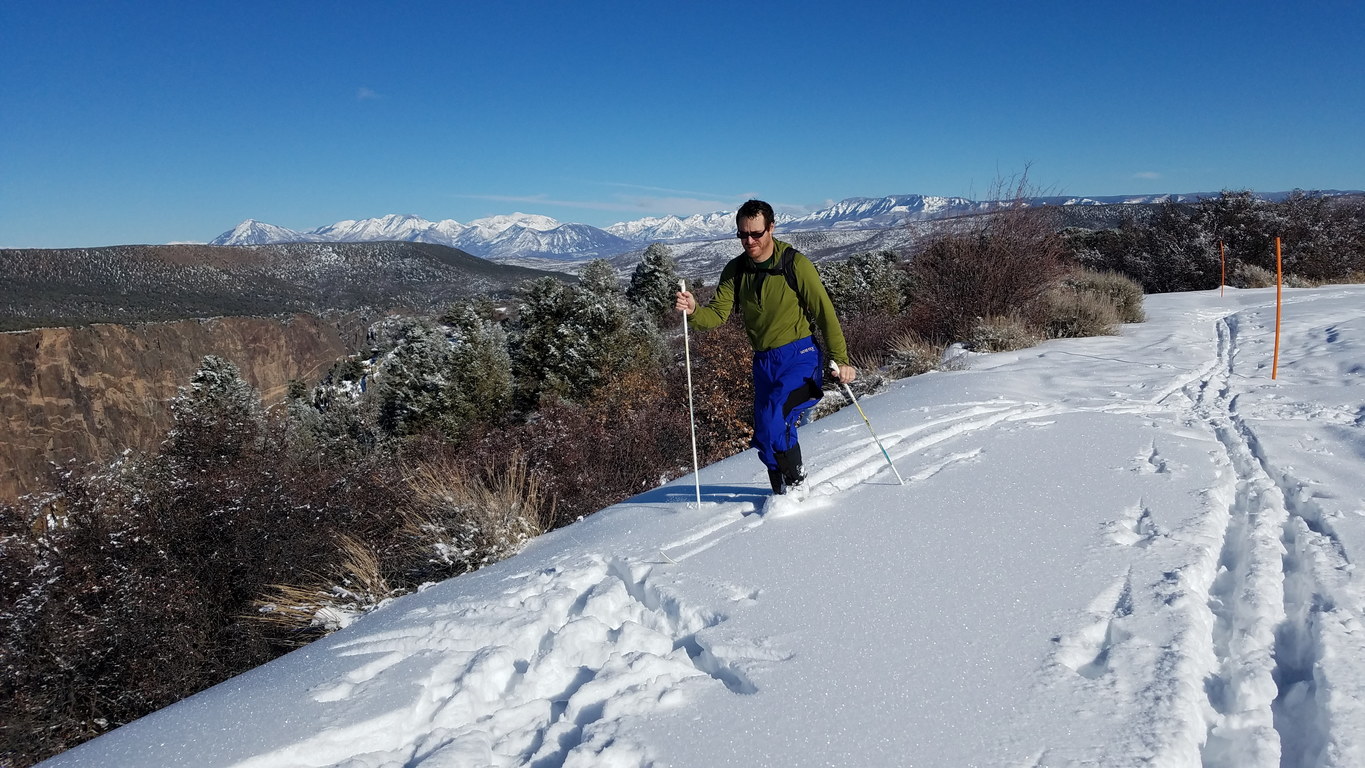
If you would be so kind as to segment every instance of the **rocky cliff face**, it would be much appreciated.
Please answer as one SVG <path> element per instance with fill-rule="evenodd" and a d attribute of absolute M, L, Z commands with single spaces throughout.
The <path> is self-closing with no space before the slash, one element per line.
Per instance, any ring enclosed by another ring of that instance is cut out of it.
<path fill-rule="evenodd" d="M 187 385 L 205 355 L 216 355 L 237 364 L 245 380 L 260 390 L 266 405 L 282 401 L 292 379 L 314 384 L 337 359 L 350 353 L 355 339 L 347 339 L 337 325 L 311 315 L 298 314 L 285 319 L 234 317 L 129 325 L 99 324 L 82 327 L 46 328 L 0 334 L 0 502 L 47 486 L 51 462 L 112 460 L 125 449 L 154 450 L 172 422 L 169 405 L 179 386 Z"/>

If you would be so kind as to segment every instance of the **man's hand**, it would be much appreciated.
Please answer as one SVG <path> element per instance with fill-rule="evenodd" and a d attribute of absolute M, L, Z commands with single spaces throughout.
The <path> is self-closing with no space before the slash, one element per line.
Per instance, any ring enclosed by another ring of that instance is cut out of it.
<path fill-rule="evenodd" d="M 830 372 L 839 383 L 847 384 L 851 383 L 857 378 L 857 369 L 850 365 L 841 365 L 831 361 L 830 364 Z"/>
<path fill-rule="evenodd" d="M 690 316 L 695 311 L 697 304 L 695 297 L 690 292 L 684 291 L 678 291 L 676 297 L 675 309 L 681 311 Z"/>

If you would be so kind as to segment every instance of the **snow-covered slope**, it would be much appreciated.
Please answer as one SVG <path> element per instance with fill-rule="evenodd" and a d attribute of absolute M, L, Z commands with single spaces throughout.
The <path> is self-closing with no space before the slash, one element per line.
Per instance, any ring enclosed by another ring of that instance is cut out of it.
<path fill-rule="evenodd" d="M 852 198 L 788 223 L 785 229 L 885 228 L 925 219 L 966 214 L 988 208 L 990 204 L 976 202 L 961 198 L 928 197 L 917 195 L 901 195 L 881 198 Z"/>
<path fill-rule="evenodd" d="M 658 241 L 700 239 L 730 236 L 734 234 L 734 211 L 698 214 L 683 218 L 675 216 L 651 217 L 614 224 L 605 229 L 609 232 L 633 243 L 646 243 Z M 784 223 L 792 218 L 778 215 L 778 223 Z"/>
<path fill-rule="evenodd" d="M 232 229 L 222 234 L 209 243 L 212 245 L 262 245 L 292 242 L 310 242 L 326 239 L 314 236 L 310 233 L 303 233 L 248 218 Z"/>
<path fill-rule="evenodd" d="M 454 245 L 462 233 L 466 231 L 467 227 L 453 220 L 433 222 L 411 215 L 388 215 L 379 218 L 360 221 L 348 220 L 314 230 L 308 233 L 326 241 L 354 242 L 391 240 L 424 242 L 447 245 Z"/>
<path fill-rule="evenodd" d="M 1365 764 L 1365 584 L 1353 564 L 1365 557 L 1365 366 L 1365 286 L 1287 291 L 1277 379 L 1271 379 L 1275 291 L 1218 291 L 1148 297 L 1148 323 L 1125 327 L 1120 337 L 1048 342 L 1030 350 L 970 358 L 968 369 L 915 376 L 861 402 L 906 484 L 899 486 L 857 412 L 849 408 L 802 429 L 812 494 L 804 503 L 768 497 L 763 469 L 750 451 L 628 501 L 540 538 L 513 559 L 396 601 L 324 640 L 57 757 L 50 766 L 352 766 L 1070 766 L 1357 767 Z"/>

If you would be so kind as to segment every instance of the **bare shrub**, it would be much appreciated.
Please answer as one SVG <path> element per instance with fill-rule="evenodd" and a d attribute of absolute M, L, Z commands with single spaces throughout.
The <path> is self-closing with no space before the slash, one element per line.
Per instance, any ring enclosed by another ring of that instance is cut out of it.
<path fill-rule="evenodd" d="M 857 314 L 840 318 L 850 357 L 881 366 L 893 349 L 893 341 L 900 337 L 913 332 L 914 321 L 910 314 L 877 312 Z M 858 365 L 860 370 L 865 366 Z"/>
<path fill-rule="evenodd" d="M 555 400 L 542 401 L 537 418 L 511 433 L 492 435 L 484 442 L 485 450 L 505 451 L 509 442 L 522 447 L 533 470 L 543 474 L 544 492 L 555 500 L 556 511 L 548 520 L 549 527 L 556 527 L 647 490 L 691 470 L 686 394 L 670 396 L 667 382 L 657 375 L 639 371 L 613 378 L 587 404 Z"/>
<path fill-rule="evenodd" d="M 736 317 L 713 331 L 691 335 L 692 384 L 699 458 L 702 464 L 708 464 L 741 452 L 749 447 L 753 435 L 752 420 L 753 414 L 752 351 L 742 326 Z M 675 366 L 670 370 L 667 382 L 669 400 L 681 406 L 681 428 L 687 430 L 687 384 L 682 352 L 678 349 Z M 683 462 L 690 468 L 690 455 Z M 691 440 L 684 430 L 682 439 Z"/>
<path fill-rule="evenodd" d="M 999 211 L 976 218 L 969 230 L 937 236 L 911 262 L 912 291 L 918 330 L 926 336 L 947 342 L 962 339 L 973 330 L 980 318 L 1016 315 L 1027 323 L 1039 325 L 1044 314 L 1047 291 L 1060 279 L 1067 250 L 1050 208 L 1029 208 L 1027 201 L 1037 193 L 1029 187 L 1025 173 L 1011 184 L 997 184 L 997 193 L 1011 193 Z"/>
<path fill-rule="evenodd" d="M 20 599 L 0 607 L 0 656 L 3 656 L 4 682 L 0 683 L 0 756 L 26 764 L 50 756 L 276 657 L 291 636 L 243 618 L 270 584 L 308 584 L 308 573 L 327 573 L 336 557 L 333 535 L 347 533 L 375 544 L 378 553 L 392 538 L 397 518 L 388 511 L 400 506 L 391 468 L 375 459 L 327 463 L 303 462 L 284 443 L 288 431 L 266 418 L 250 449 L 224 460 L 211 442 L 220 432 L 206 428 L 198 435 L 202 444 L 183 444 L 157 457 L 128 457 L 119 464 L 93 472 L 61 472 L 49 497 L 20 502 L 19 522 L 5 525 L 6 536 L 27 528 L 30 539 L 6 539 L 1 555 L 7 573 L 20 577 L 12 587 Z M 27 563 L 25 573 L 8 570 L 12 555 L 14 564 Z"/>

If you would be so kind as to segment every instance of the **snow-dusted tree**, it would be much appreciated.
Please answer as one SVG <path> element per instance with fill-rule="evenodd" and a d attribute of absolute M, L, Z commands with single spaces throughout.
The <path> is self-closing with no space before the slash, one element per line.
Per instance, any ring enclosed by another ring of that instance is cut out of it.
<path fill-rule="evenodd" d="M 1194 218 L 1195 222 L 1210 235 L 1216 251 L 1218 240 L 1223 241 L 1230 268 L 1234 262 L 1242 262 L 1273 271 L 1275 267 L 1274 238 L 1285 230 L 1282 214 L 1272 203 L 1256 197 L 1249 191 L 1225 191 L 1216 198 L 1201 201 Z"/>
<path fill-rule="evenodd" d="M 500 417 L 509 406 L 512 389 L 511 363 L 505 333 L 499 324 L 481 317 L 473 307 L 461 306 L 451 310 L 442 320 L 449 325 L 439 328 L 415 322 L 400 330 L 395 348 L 378 367 L 375 389 L 379 426 L 386 432 L 399 438 L 434 427 L 449 438 L 458 438 L 471 423 Z"/>
<path fill-rule="evenodd" d="M 525 408 L 534 407 L 542 395 L 555 395 L 577 401 L 586 399 L 609 377 L 630 369 L 655 363 L 662 355 L 660 336 L 652 323 L 647 322 L 623 300 L 611 295 L 595 295 L 579 286 L 567 285 L 552 278 L 544 278 L 528 284 L 510 337 L 512 365 L 519 404 Z"/>
<path fill-rule="evenodd" d="M 1282 233 L 1285 270 L 1315 280 L 1326 280 L 1345 277 L 1365 267 L 1365 200 L 1346 198 L 1332 198 L 1295 189 L 1280 205 L 1285 225 Z"/>
<path fill-rule="evenodd" d="M 871 313 L 893 315 L 900 313 L 908 305 L 909 283 L 908 273 L 900 267 L 896 254 L 890 250 L 873 253 L 860 253 L 840 262 L 826 262 L 818 267 L 823 282 L 840 316 Z"/>
<path fill-rule="evenodd" d="M 502 325 L 481 314 L 472 305 L 463 305 L 454 309 L 444 318 L 453 344 L 450 360 L 448 410 L 442 419 L 443 431 L 452 436 L 458 433 L 471 423 L 496 420 L 510 407 L 513 389 L 512 368 L 507 335 Z"/>
<path fill-rule="evenodd" d="M 586 290 L 595 295 L 619 295 L 622 291 L 615 269 L 604 259 L 596 259 L 589 262 L 579 274 L 580 285 Z"/>
<path fill-rule="evenodd" d="M 227 462 L 252 449 L 260 439 L 264 426 L 264 413 L 258 392 L 242 379 L 238 368 L 230 362 L 217 356 L 206 356 L 188 386 L 181 387 L 171 404 L 174 425 L 162 449 L 164 454 L 190 459 Z"/>
<path fill-rule="evenodd" d="M 363 398 L 364 367 L 358 360 L 351 358 L 336 363 L 324 381 L 311 390 L 289 398 L 287 407 L 290 444 L 296 455 L 322 462 L 353 459 L 366 455 L 380 444 L 381 436 L 375 426 L 369 403 Z"/>
<path fill-rule="evenodd" d="M 1217 245 L 1209 230 L 1201 226 L 1188 207 L 1165 201 L 1154 216 L 1139 226 L 1128 226 L 1123 229 L 1123 242 L 1127 251 L 1125 257 L 1128 267 L 1125 271 L 1141 283 L 1145 291 L 1153 293 L 1213 289 L 1219 284 L 1221 273 Z"/>
<path fill-rule="evenodd" d="M 396 346 L 379 365 L 375 378 L 374 395 L 377 405 L 377 418 L 380 428 L 391 436 L 403 437 L 416 433 L 436 423 L 447 408 L 447 376 L 451 361 L 451 344 L 443 334 L 426 324 L 414 321 L 399 329 Z"/>
<path fill-rule="evenodd" d="M 640 307 L 651 317 L 658 318 L 671 310 L 674 305 L 679 282 L 674 259 L 670 248 L 662 243 L 654 243 L 646 248 L 632 276 L 626 295 L 631 302 Z"/>

